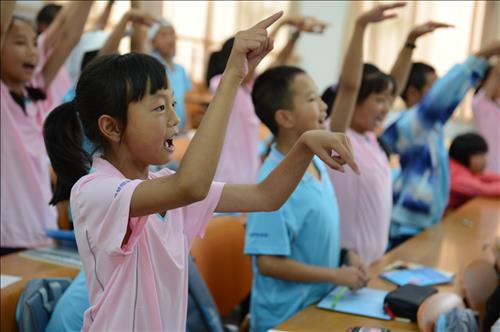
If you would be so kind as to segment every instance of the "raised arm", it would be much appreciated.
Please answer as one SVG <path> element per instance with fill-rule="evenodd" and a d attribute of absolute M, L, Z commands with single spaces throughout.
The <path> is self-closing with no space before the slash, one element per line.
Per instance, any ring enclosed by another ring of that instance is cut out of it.
<path fill-rule="evenodd" d="M 138 25 L 148 26 L 152 24 L 157 21 L 157 19 L 145 11 L 138 9 L 131 9 L 123 15 L 119 22 L 115 27 L 112 33 L 108 38 L 106 42 L 100 50 L 97 56 L 100 56 L 117 52 L 120 42 L 123 37 L 128 23 L 131 22 Z"/>
<path fill-rule="evenodd" d="M 439 28 L 448 28 L 453 26 L 448 24 L 431 21 L 413 28 L 410 32 L 401 50 L 400 51 L 391 71 L 391 75 L 394 79 L 396 84 L 396 89 L 395 96 L 401 95 L 405 87 L 411 70 L 413 50 L 415 49 L 417 39 L 424 35 L 432 32 Z"/>
<path fill-rule="evenodd" d="M 379 6 L 363 14 L 357 19 L 353 35 L 344 58 L 337 95 L 332 106 L 330 129 L 335 132 L 345 132 L 350 125 L 356 102 L 358 92 L 361 84 L 363 63 L 363 43 L 365 30 L 368 24 L 378 22 L 395 17 L 397 14 L 388 14 L 387 11 L 396 8 L 404 6 L 406 4 L 402 2 Z"/>
<path fill-rule="evenodd" d="M 204 199 L 208 193 L 213 180 L 219 159 L 225 135 L 227 125 L 238 87 L 249 72 L 254 69 L 267 54 L 271 51 L 273 46 L 268 37 L 266 29 L 282 16 L 282 11 L 260 22 L 248 30 L 236 33 L 234 44 L 225 70 L 220 83 L 204 117 L 181 162 L 176 174 L 153 180 L 145 181 L 138 185 L 133 194 L 131 205 L 131 216 L 142 216 L 186 205 Z M 200 172 L 200 165 L 204 167 Z"/>
<path fill-rule="evenodd" d="M 237 212 L 270 211 L 275 210 L 283 205 L 298 185 L 309 165 L 314 154 L 318 155 L 327 165 L 339 171 L 344 172 L 343 166 L 346 162 L 355 172 L 359 172 L 353 156 L 350 142 L 345 134 L 333 133 L 322 130 L 316 130 L 304 133 L 279 165 L 261 182 L 257 184 L 243 185 L 226 184 L 223 191 L 222 196 L 216 209 L 219 212 Z M 332 150 L 339 154 L 332 157 Z"/>
<path fill-rule="evenodd" d="M 95 23 L 90 30 L 91 31 L 99 30 L 103 30 L 105 29 L 109 19 L 114 2 L 114 0 L 109 0 L 101 14 L 99 16 Z"/>
<path fill-rule="evenodd" d="M 80 39 L 83 32 L 83 29 L 91 8 L 93 1 L 73 1 L 68 4 L 67 15 L 61 27 L 61 36 L 59 37 L 59 41 L 55 46 L 53 51 L 49 58 L 44 65 L 42 70 L 46 88 L 49 86 L 57 73 L 66 60 L 69 55 Z"/>
<path fill-rule="evenodd" d="M 0 51 L 2 48 L 4 39 L 12 18 L 16 2 L 17 1 L 1 1 L 0 4 L 0 11 L 1 9 L 0 18 L 1 19 L 0 26 Z"/>
<path fill-rule="evenodd" d="M 497 62 L 494 68 L 493 67 L 487 78 L 485 78 L 486 81 L 483 86 L 482 89 L 484 91 L 485 95 L 486 98 L 492 101 L 495 101 L 496 90 L 500 84 L 500 59 L 497 59 Z"/>
<path fill-rule="evenodd" d="M 286 44 L 279 52 L 275 60 L 269 67 L 273 67 L 278 66 L 285 65 L 292 53 L 295 47 L 296 43 L 302 32 L 322 33 L 327 26 L 326 23 L 311 17 L 296 16 L 298 17 L 289 17 L 282 20 L 273 31 L 270 35 L 274 38 L 281 27 L 283 27 L 287 25 L 294 26 L 296 30 L 292 33 L 288 39 Z"/>

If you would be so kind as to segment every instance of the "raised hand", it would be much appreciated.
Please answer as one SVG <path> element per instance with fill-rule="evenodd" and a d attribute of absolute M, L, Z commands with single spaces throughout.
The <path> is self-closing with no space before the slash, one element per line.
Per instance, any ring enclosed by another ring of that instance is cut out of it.
<path fill-rule="evenodd" d="M 323 130 L 313 130 L 305 133 L 304 136 L 305 142 L 308 148 L 321 159 L 330 167 L 340 172 L 344 172 L 344 164 L 349 165 L 352 170 L 359 174 L 359 169 L 354 159 L 351 145 L 348 137 L 342 133 L 335 133 Z"/>
<path fill-rule="evenodd" d="M 406 6 L 406 2 L 397 2 L 395 3 L 385 4 L 376 7 L 368 11 L 360 16 L 357 21 L 358 23 L 365 24 L 374 23 L 393 18 L 398 16 L 394 13 L 387 13 L 389 10 Z"/>
<path fill-rule="evenodd" d="M 125 16 L 127 21 L 132 21 L 130 22 L 142 24 L 150 26 L 155 23 L 158 22 L 158 18 L 157 18 L 145 11 L 140 9 L 130 9 L 126 14 Z"/>
<path fill-rule="evenodd" d="M 314 17 L 308 16 L 297 16 L 295 17 L 289 17 L 285 19 L 285 23 L 295 26 L 299 31 L 306 32 L 319 33 L 323 33 L 325 29 L 328 25 L 328 23 L 321 21 Z"/>
<path fill-rule="evenodd" d="M 486 45 L 487 46 L 482 47 L 480 51 L 476 53 L 477 56 L 487 58 L 487 59 L 493 56 L 500 56 L 500 40 L 499 42 L 498 40 L 493 42 Z"/>
<path fill-rule="evenodd" d="M 253 71 L 260 62 L 273 48 L 273 39 L 269 37 L 266 29 L 270 27 L 274 23 L 283 15 L 282 10 L 261 21 L 251 28 L 250 29 L 238 32 L 235 36 L 234 44 L 226 67 L 226 71 L 229 71 L 236 75 L 241 81 L 246 77 L 248 73 Z"/>
<path fill-rule="evenodd" d="M 411 42 L 415 42 L 418 38 L 424 35 L 432 32 L 440 28 L 450 28 L 455 26 L 449 24 L 431 21 L 420 25 L 419 25 L 413 28 L 409 33 L 407 41 Z"/>

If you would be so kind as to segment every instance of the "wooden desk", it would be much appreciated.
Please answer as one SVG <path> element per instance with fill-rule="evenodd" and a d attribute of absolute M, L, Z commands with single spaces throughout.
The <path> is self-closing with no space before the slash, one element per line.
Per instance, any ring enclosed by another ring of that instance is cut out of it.
<path fill-rule="evenodd" d="M 1 310 L 0 331 L 16 331 L 18 330 L 15 318 L 15 311 L 18 300 L 25 286 L 28 281 L 35 278 L 58 277 L 75 277 L 79 269 L 37 261 L 20 256 L 18 252 L 10 255 L 1 256 L 0 261 L 0 269 L 2 274 L 12 275 L 22 277 L 19 281 L 0 290 L 1 300 L 0 298 Z"/>
<path fill-rule="evenodd" d="M 476 198 L 448 216 L 440 223 L 428 229 L 416 237 L 404 243 L 388 253 L 379 261 L 369 267 L 372 278 L 368 286 L 374 288 L 390 290 L 396 288 L 392 284 L 377 277 L 385 266 L 397 260 L 404 260 L 420 263 L 456 273 L 453 284 L 449 285 L 438 286 L 439 291 L 452 292 L 462 295 L 459 277 L 466 264 L 473 260 L 484 256 L 483 247 L 484 243 L 500 235 L 500 199 Z M 313 304 L 278 326 L 277 329 L 287 331 L 344 331 L 351 326 L 362 326 L 385 327 L 395 331 L 418 331 L 417 325 L 392 321 L 385 321 L 357 316 L 338 313 L 331 311 L 319 309 Z"/>

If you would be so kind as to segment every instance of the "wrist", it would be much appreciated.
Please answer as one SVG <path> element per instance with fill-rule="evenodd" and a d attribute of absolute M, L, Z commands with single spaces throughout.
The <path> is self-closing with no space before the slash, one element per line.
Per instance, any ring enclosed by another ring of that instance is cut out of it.
<path fill-rule="evenodd" d="M 356 22 L 355 26 L 356 28 L 360 28 L 364 29 L 368 24 L 368 22 L 366 22 L 361 18 L 359 18 Z"/>

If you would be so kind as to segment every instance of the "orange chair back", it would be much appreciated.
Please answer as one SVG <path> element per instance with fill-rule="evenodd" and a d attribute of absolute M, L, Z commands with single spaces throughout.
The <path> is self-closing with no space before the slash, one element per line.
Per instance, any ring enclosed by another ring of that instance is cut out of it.
<path fill-rule="evenodd" d="M 223 316 L 230 312 L 236 305 L 242 302 L 250 293 L 252 281 L 252 271 L 251 258 L 243 254 L 245 234 L 245 218 L 237 216 L 225 216 L 213 218 L 209 223 L 204 238 L 195 240 L 192 247 L 191 254 L 196 262 L 197 267 L 208 287 L 221 315 Z"/>
<path fill-rule="evenodd" d="M 498 284 L 498 277 L 493 265 L 485 260 L 479 259 L 470 263 L 465 267 L 462 278 L 463 286 L 466 300 L 471 309 L 475 310 L 479 313 L 480 323 L 483 320 L 485 312 L 486 301 L 491 295 L 497 286 Z"/>

